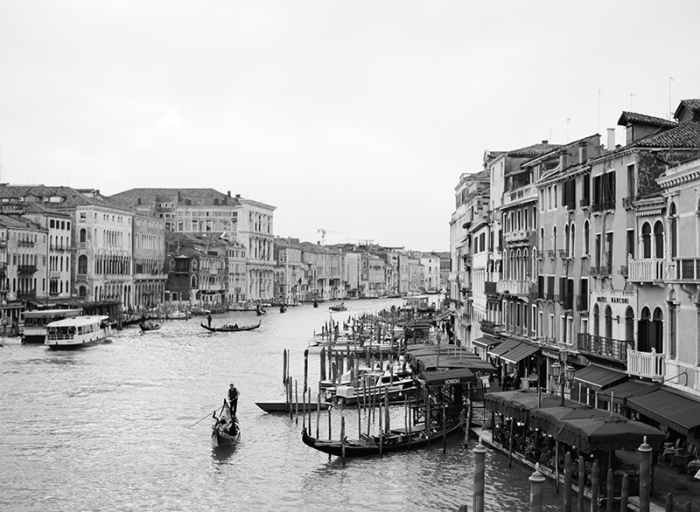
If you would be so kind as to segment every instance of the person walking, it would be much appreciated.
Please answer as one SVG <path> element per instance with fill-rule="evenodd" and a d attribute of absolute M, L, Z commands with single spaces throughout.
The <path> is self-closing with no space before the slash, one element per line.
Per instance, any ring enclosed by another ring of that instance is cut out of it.
<path fill-rule="evenodd" d="M 232 412 L 232 416 L 235 417 L 237 412 L 238 399 L 240 395 L 240 393 L 232 382 L 228 391 L 229 404 Z"/>

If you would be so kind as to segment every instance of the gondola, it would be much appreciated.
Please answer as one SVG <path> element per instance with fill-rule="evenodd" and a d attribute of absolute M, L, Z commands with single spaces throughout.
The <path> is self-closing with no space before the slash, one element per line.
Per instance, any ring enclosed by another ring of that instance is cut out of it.
<path fill-rule="evenodd" d="M 139 325 L 141 330 L 145 332 L 148 331 L 152 331 L 157 330 L 161 328 L 161 324 L 155 323 L 149 320 L 150 321 L 141 322 Z"/>
<path fill-rule="evenodd" d="M 343 302 L 339 305 L 330 306 L 329 309 L 329 310 L 337 312 L 344 311 L 348 310 L 347 309 Z"/>
<path fill-rule="evenodd" d="M 231 332 L 250 331 L 259 328 L 261 324 L 260 320 L 257 324 L 245 326 L 238 326 L 238 324 L 232 325 L 225 324 L 225 325 L 218 327 L 211 327 L 201 322 L 202 327 L 211 332 Z"/>
<path fill-rule="evenodd" d="M 363 436 L 362 439 L 346 440 L 344 444 L 339 440 L 326 441 L 317 439 L 308 435 L 305 428 L 302 432 L 302 441 L 308 446 L 324 453 L 341 457 L 355 457 L 370 456 L 393 452 L 406 451 L 421 448 L 439 442 L 443 439 L 443 429 L 439 427 L 428 434 L 424 429 L 415 430 L 409 433 L 404 429 L 391 430 L 390 434 L 385 436 L 380 440 L 380 436 Z M 461 420 L 459 422 L 445 428 L 444 433 L 446 437 L 459 432 L 463 424 Z"/>
<path fill-rule="evenodd" d="M 267 314 L 267 310 L 261 307 L 257 307 L 259 308 L 256 308 L 256 313 L 259 317 L 260 316 Z"/>
<path fill-rule="evenodd" d="M 212 427 L 211 442 L 213 448 L 228 447 L 236 445 L 240 439 L 240 427 L 237 417 L 233 416 L 229 405 L 225 399 L 219 417 L 213 416 L 215 421 Z"/>

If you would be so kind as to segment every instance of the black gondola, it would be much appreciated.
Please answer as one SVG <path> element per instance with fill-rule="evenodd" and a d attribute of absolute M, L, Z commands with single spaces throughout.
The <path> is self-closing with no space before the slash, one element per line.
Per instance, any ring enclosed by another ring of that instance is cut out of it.
<path fill-rule="evenodd" d="M 381 441 L 379 436 L 364 436 L 360 439 L 347 440 L 343 443 L 339 440 L 326 441 L 317 439 L 307 434 L 306 429 L 302 430 L 302 439 L 305 444 L 317 450 L 330 455 L 350 457 L 372 456 L 387 453 L 417 449 L 437 443 L 443 439 L 443 429 L 439 427 L 428 433 L 423 429 L 408 432 L 404 429 L 392 430 L 388 436 L 384 435 Z M 444 437 L 450 436 L 460 431 L 464 422 L 461 421 L 444 429 Z"/>
<path fill-rule="evenodd" d="M 211 327 L 201 322 L 202 327 L 211 332 L 231 332 L 250 331 L 259 328 L 261 324 L 260 320 L 257 324 L 245 326 L 239 326 L 238 324 L 230 325 L 226 324 L 222 326 L 218 327 Z"/>

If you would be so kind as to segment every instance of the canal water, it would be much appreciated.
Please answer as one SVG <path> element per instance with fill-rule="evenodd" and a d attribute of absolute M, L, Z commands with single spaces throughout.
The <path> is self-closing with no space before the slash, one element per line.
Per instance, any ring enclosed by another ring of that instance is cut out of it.
<path fill-rule="evenodd" d="M 203 317 L 167 322 L 160 330 L 142 334 L 137 326 L 115 333 L 112 343 L 72 352 L 52 352 L 42 346 L 22 346 L 17 339 L 8 339 L 0 351 L 0 507 L 4 510 L 75 511 L 155 510 L 192 511 L 229 510 L 350 511 L 448 511 L 467 503 L 471 509 L 473 473 L 473 445 L 465 449 L 461 439 L 450 439 L 445 455 L 441 445 L 422 450 L 374 458 L 339 460 L 312 450 L 301 442 L 302 419 L 260 411 L 254 401 L 283 399 L 283 350 L 290 350 L 290 376 L 299 381 L 300 393 L 303 380 L 303 353 L 309 339 L 330 318 L 329 303 L 291 307 L 284 315 L 272 307 L 257 331 L 234 333 L 208 333 L 199 324 Z M 528 510 L 530 470 L 515 464 L 509 469 L 507 457 L 489 450 L 487 454 L 486 511 Z M 243 437 L 237 448 L 220 453 L 210 446 L 211 413 L 220 406 L 231 381 L 241 391 L 238 412 Z M 346 301 L 349 311 L 332 314 L 335 320 L 400 304 L 398 300 Z M 249 324 L 258 322 L 255 313 L 232 312 L 213 316 L 213 325 L 228 323 Z M 546 511 L 561 510 L 562 501 L 547 482 L 544 499 Z M 348 437 L 357 436 L 357 410 L 345 410 Z M 333 437 L 339 436 L 340 410 L 334 409 L 330 420 Z M 320 422 L 320 438 L 328 437 L 329 417 L 324 412 Z M 310 355 L 311 378 L 318 379 L 318 355 Z M 403 406 L 392 409 L 393 420 L 403 424 Z M 315 435 L 316 419 L 314 415 L 311 428 Z"/>

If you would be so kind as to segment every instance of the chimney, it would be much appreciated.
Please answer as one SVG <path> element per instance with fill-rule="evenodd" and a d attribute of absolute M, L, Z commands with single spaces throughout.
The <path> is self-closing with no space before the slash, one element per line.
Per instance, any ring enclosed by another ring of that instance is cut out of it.
<path fill-rule="evenodd" d="M 542 144 L 548 144 L 548 140 L 542 140 Z"/>
<path fill-rule="evenodd" d="M 568 154 L 567 154 L 566 150 L 562 150 L 559 157 L 560 169 L 565 169 L 567 165 L 567 158 Z"/>
<path fill-rule="evenodd" d="M 607 131 L 608 136 L 607 141 L 608 141 L 607 145 L 607 149 L 612 152 L 615 148 L 615 128 L 608 128 Z"/>
<path fill-rule="evenodd" d="M 229 191 L 231 190 L 227 191 L 227 195 L 230 199 L 231 195 L 231 191 Z"/>
<path fill-rule="evenodd" d="M 586 141 L 582 141 L 579 145 L 579 164 L 582 164 L 586 162 L 588 158 L 587 155 L 587 143 Z"/>
<path fill-rule="evenodd" d="M 240 197 L 240 194 L 236 194 L 235 197 L 236 199 L 240 199 L 241 195 Z"/>

